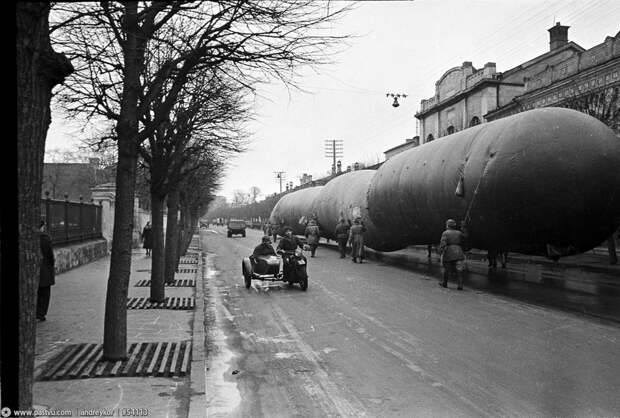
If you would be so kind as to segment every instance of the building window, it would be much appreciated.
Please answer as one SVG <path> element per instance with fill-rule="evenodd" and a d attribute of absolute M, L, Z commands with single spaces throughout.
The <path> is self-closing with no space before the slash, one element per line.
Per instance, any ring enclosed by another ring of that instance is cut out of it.
<path fill-rule="evenodd" d="M 454 133 L 455 132 L 455 128 L 453 126 L 449 126 L 447 129 L 447 134 L 449 135 Z"/>
<path fill-rule="evenodd" d="M 426 142 L 431 142 L 434 138 L 432 134 L 429 134 L 427 137 Z"/>
<path fill-rule="evenodd" d="M 481 123 L 480 122 L 479 117 L 475 116 L 471 119 L 470 123 L 470 127 L 475 126 Z"/>

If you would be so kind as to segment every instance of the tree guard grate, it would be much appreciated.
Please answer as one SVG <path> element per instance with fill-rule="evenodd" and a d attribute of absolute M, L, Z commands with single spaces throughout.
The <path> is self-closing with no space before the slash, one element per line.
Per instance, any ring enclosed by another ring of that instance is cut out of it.
<path fill-rule="evenodd" d="M 179 377 L 189 375 L 191 363 L 192 342 L 188 340 L 175 342 L 146 342 L 132 343 L 127 350 L 127 360 L 111 361 L 102 361 L 103 345 L 95 343 L 84 343 L 67 345 L 59 354 L 45 363 L 36 377 L 36 380 L 41 381 L 94 378 L 101 377 L 136 377 L 140 376 L 167 377 Z"/>
<path fill-rule="evenodd" d="M 195 280 L 191 279 L 178 279 L 171 283 L 163 283 L 168 287 L 195 287 Z M 135 287 L 150 287 L 151 285 L 151 280 L 143 279 L 144 280 L 139 280 L 135 285 Z"/>
<path fill-rule="evenodd" d="M 196 273 L 197 271 L 197 269 L 195 268 L 179 268 L 178 271 L 178 273 Z"/>
<path fill-rule="evenodd" d="M 191 310 L 195 308 L 195 297 L 165 297 L 164 302 L 150 302 L 149 298 L 145 297 L 132 297 L 127 299 L 127 309 L 163 309 L 186 310 Z"/>
<path fill-rule="evenodd" d="M 197 264 L 198 262 L 198 261 L 197 257 L 183 257 L 179 259 L 179 264 Z"/>

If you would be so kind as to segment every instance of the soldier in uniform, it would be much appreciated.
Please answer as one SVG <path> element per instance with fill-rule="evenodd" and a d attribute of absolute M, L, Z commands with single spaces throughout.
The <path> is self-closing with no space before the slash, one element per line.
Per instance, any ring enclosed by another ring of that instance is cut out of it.
<path fill-rule="evenodd" d="M 346 258 L 346 249 L 350 226 L 345 220 L 344 218 L 340 218 L 334 232 L 340 253 L 340 258 Z"/>
<path fill-rule="evenodd" d="M 364 256 L 364 239 L 363 235 L 366 230 L 362 223 L 360 218 L 356 218 L 354 221 L 354 225 L 350 228 L 349 233 L 349 242 L 352 247 L 352 261 L 357 264 L 357 258 L 362 264 Z"/>
<path fill-rule="evenodd" d="M 446 229 L 442 234 L 438 251 L 441 255 L 444 268 L 443 282 L 438 283 L 443 287 L 447 288 L 448 280 L 450 276 L 457 276 L 458 282 L 457 290 L 463 290 L 463 279 L 461 271 L 463 268 L 465 257 L 463 250 L 466 238 L 466 233 L 457 229 L 456 221 L 449 218 L 446 222 Z M 462 228 L 466 227 L 462 222 Z"/>
<path fill-rule="evenodd" d="M 313 219 L 309 221 L 308 225 L 305 230 L 306 241 L 310 248 L 311 252 L 311 257 L 315 257 L 316 248 L 317 248 L 320 236 L 320 231 L 316 221 Z"/>
<path fill-rule="evenodd" d="M 271 244 L 270 236 L 266 235 L 262 237 L 261 244 L 255 247 L 252 256 L 254 259 L 260 256 L 271 255 L 277 255 Z"/>

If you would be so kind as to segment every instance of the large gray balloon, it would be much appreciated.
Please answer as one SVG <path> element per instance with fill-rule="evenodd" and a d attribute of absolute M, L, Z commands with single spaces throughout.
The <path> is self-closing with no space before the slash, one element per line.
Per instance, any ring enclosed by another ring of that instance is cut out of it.
<path fill-rule="evenodd" d="M 357 208 L 368 229 L 366 242 L 369 247 L 382 251 L 391 251 L 415 244 L 433 244 L 438 242 L 447 218 L 466 220 L 472 246 L 483 249 L 495 248 L 531 254 L 548 254 L 549 245 L 566 253 L 587 251 L 605 240 L 620 225 L 620 141 L 608 127 L 594 118 L 574 110 L 544 107 L 473 127 L 403 152 L 388 160 L 376 171 L 357 171 L 337 177 L 323 187 L 305 189 L 283 197 L 271 215 L 298 217 L 314 212 L 325 232 L 330 237 L 338 217 Z"/>

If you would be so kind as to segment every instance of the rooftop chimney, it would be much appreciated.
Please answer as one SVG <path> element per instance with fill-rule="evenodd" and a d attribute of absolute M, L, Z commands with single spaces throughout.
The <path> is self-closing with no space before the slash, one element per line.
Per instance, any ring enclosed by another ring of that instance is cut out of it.
<path fill-rule="evenodd" d="M 554 50 L 563 46 L 568 43 L 568 38 L 567 34 L 569 26 L 562 26 L 558 21 L 552 28 L 548 29 L 550 36 L 550 50 Z"/>

